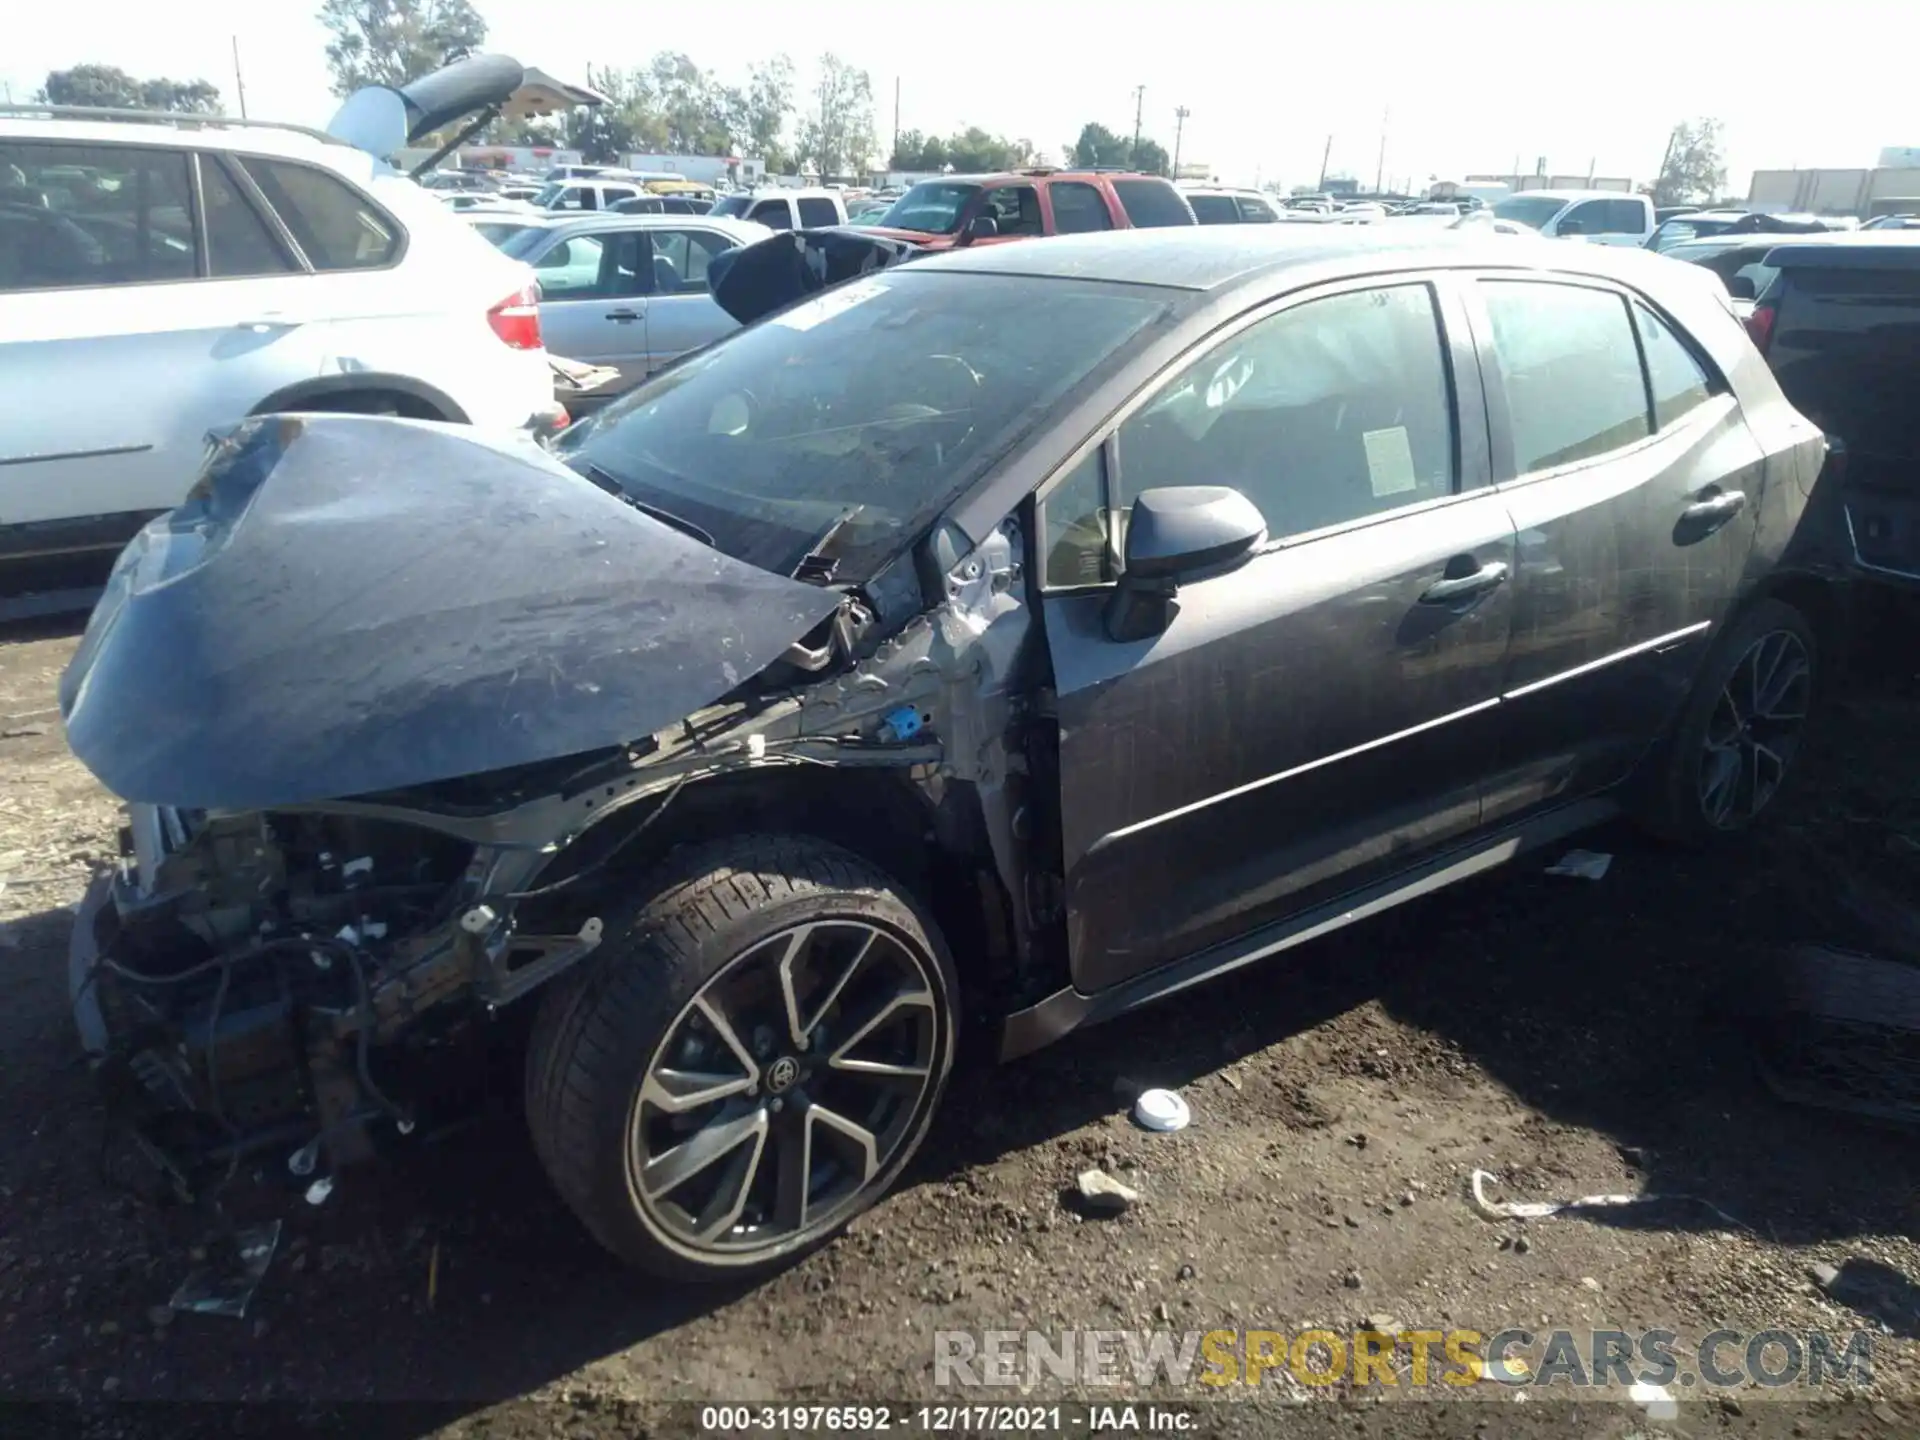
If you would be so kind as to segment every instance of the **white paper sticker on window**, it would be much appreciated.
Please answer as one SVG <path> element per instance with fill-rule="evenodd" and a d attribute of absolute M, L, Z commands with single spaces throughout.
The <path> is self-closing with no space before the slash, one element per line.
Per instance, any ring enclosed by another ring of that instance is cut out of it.
<path fill-rule="evenodd" d="M 1372 493 L 1376 498 L 1405 493 L 1417 488 L 1418 482 L 1405 426 L 1365 432 L 1362 436 L 1367 462 Z"/>
<path fill-rule="evenodd" d="M 806 331 L 886 291 L 889 287 L 876 280 L 850 282 L 824 292 L 776 317 L 770 322 L 798 331 Z"/>

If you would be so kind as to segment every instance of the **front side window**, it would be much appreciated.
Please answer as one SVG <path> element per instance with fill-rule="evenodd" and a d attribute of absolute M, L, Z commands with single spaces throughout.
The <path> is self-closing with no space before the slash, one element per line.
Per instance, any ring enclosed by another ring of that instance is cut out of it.
<path fill-rule="evenodd" d="M 1496 366 L 1505 391 L 1513 440 L 1515 473 L 1524 474 L 1598 456 L 1644 438 L 1651 433 L 1647 394 L 1626 300 L 1615 292 L 1552 282 L 1489 280 L 1479 282 L 1491 323 Z"/>
<path fill-rule="evenodd" d="M 751 217 L 756 222 L 778 230 L 787 230 L 793 227 L 787 203 L 784 199 L 761 202 L 752 212 Z"/>
<path fill-rule="evenodd" d="M 1042 506 L 1043 582 L 1048 589 L 1072 588 L 1099 584 L 1111 578 L 1110 550 L 1103 447 L 1096 447 L 1048 494 Z"/>
<path fill-rule="evenodd" d="M 293 162 L 246 156 L 239 160 L 294 237 L 316 271 L 337 271 L 383 267 L 397 258 L 402 244 L 397 225 L 371 202 L 336 177 L 314 167 Z"/>
<path fill-rule="evenodd" d="M 1664 429 L 1707 401 L 1713 389 L 1707 372 L 1670 326 L 1643 305 L 1635 303 L 1633 311 L 1642 346 L 1657 429 Z"/>
<path fill-rule="evenodd" d="M 1044 232 L 1037 190 L 1029 185 L 998 187 L 987 192 L 980 213 L 995 219 L 998 235 L 1038 237 Z"/>
<path fill-rule="evenodd" d="M 1148 487 L 1224 484 L 1239 490 L 1258 506 L 1275 538 L 1301 534 L 1451 494 L 1455 487 L 1455 450 L 1449 377 L 1433 293 L 1426 284 L 1406 284 L 1312 299 L 1256 323 L 1213 348 L 1165 385 L 1156 397 L 1122 424 L 1118 434 L 1119 475 L 1127 500 Z"/>
<path fill-rule="evenodd" d="M 1608 216 L 1608 233 L 1626 235 L 1640 235 L 1647 230 L 1647 211 L 1640 202 L 1632 199 L 1619 199 L 1605 202 Z"/>
<path fill-rule="evenodd" d="M 1181 195 L 1169 182 L 1156 179 L 1116 179 L 1111 183 L 1133 228 L 1189 226 L 1195 223 L 1194 215 Z"/>
<path fill-rule="evenodd" d="M 1167 297 L 1148 289 L 1022 276 L 981 276 L 907 266 L 850 282 L 795 305 L 673 366 L 567 432 L 557 446 L 563 461 L 593 470 L 640 500 L 702 527 L 725 553 L 783 575 L 823 547 L 837 564 L 834 581 L 860 583 L 921 536 L 932 520 L 1078 393 L 1123 363 L 1140 332 L 1168 314 Z"/>
<path fill-rule="evenodd" d="M 820 227 L 836 225 L 839 221 L 839 215 L 834 202 L 826 197 L 805 197 L 798 201 L 800 224 L 804 227 Z"/>
<path fill-rule="evenodd" d="M 195 278 L 197 270 L 187 154 L 135 147 L 69 145 L 0 139 L 0 292 L 69 287 L 128 285 Z"/>
<path fill-rule="evenodd" d="M 745 218 L 752 203 L 751 195 L 742 193 L 723 197 L 715 203 L 710 212 L 715 215 L 736 218 Z"/>
<path fill-rule="evenodd" d="M 1112 220 L 1104 198 L 1096 187 L 1082 182 L 1063 181 L 1053 183 L 1049 188 L 1057 234 L 1084 233 L 1112 229 Z"/>
<path fill-rule="evenodd" d="M 1556 226 L 1558 233 L 1565 235 L 1601 235 L 1613 233 L 1611 203 L 1603 200 L 1582 202 L 1572 207 Z"/>

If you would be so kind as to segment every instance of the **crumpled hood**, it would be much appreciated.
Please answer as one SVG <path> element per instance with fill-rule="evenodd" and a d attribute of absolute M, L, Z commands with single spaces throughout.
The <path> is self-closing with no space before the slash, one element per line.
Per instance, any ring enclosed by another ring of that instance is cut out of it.
<path fill-rule="evenodd" d="M 553 759 L 639 738 L 683 718 L 762 670 L 836 609 L 840 595 L 744 565 L 635 510 L 517 438 L 492 441 L 464 427 L 348 416 L 259 417 L 216 437 L 200 479 L 182 507 L 151 522 L 122 554 L 59 689 L 70 748 L 106 786 L 125 799 L 187 808 L 248 809 L 349 797 Z"/>
<path fill-rule="evenodd" d="M 707 273 L 712 298 L 734 319 L 744 326 L 820 291 L 926 253 L 925 248 L 903 237 L 909 232 L 879 232 L 849 227 L 823 227 L 776 234 L 712 258 Z"/>

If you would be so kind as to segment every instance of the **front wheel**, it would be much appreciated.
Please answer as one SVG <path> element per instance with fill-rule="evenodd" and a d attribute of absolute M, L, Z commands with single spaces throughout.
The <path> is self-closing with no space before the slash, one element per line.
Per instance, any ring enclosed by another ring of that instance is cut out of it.
<path fill-rule="evenodd" d="M 561 1195 L 602 1244 L 638 1268 L 679 1280 L 742 1280 L 784 1267 L 828 1240 L 883 1193 L 924 1137 L 951 1067 L 958 1019 L 954 970 L 935 926 L 889 878 L 846 850 L 803 836 L 744 836 L 691 849 L 673 865 L 657 894 L 621 925 L 610 924 L 600 953 L 544 1002 L 529 1055 L 528 1114 L 536 1149 Z"/>
<path fill-rule="evenodd" d="M 1674 729 L 1653 764 L 1647 819 L 1660 834 L 1682 843 L 1697 844 L 1750 826 L 1774 800 L 1786 781 L 1801 744 L 1819 680 L 1819 658 L 1815 632 L 1801 612 L 1778 600 L 1761 600 L 1737 618 L 1712 649 Z"/>

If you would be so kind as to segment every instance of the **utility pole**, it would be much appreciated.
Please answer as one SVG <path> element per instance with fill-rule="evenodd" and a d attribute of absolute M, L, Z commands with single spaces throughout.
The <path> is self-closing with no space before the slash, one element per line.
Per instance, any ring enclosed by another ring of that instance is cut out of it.
<path fill-rule="evenodd" d="M 889 155 L 889 169 L 892 169 L 892 156 L 897 153 L 901 126 L 901 79 L 896 76 L 893 142 Z"/>
<path fill-rule="evenodd" d="M 247 118 L 247 108 L 244 84 L 241 67 L 237 35 L 232 36 L 232 51 L 237 99 L 240 115 L 243 120 Z"/>
<path fill-rule="evenodd" d="M 1190 114 L 1188 107 L 1180 106 L 1175 109 L 1176 123 L 1176 142 L 1173 154 L 1173 180 L 1179 178 L 1184 121 Z"/>
<path fill-rule="evenodd" d="M 1130 166 L 1137 167 L 1138 161 L 1138 152 L 1140 146 L 1145 85 L 1133 87 L 1136 98 L 1136 121 L 1129 161 Z"/>
<path fill-rule="evenodd" d="M 1666 178 L 1676 145 L 1680 127 L 1676 124 L 1670 132 L 1666 150 L 1654 183 L 1654 195 L 1656 205 L 1660 200 L 1660 189 Z"/>
<path fill-rule="evenodd" d="M 1383 110 L 1383 116 L 1376 176 L 1375 194 L 1382 193 L 1384 174 L 1384 158 L 1386 150 L 1388 124 L 1390 116 L 1390 106 Z"/>
<path fill-rule="evenodd" d="M 1324 194 L 1326 190 L 1327 173 L 1334 136 L 1329 134 L 1323 152 L 1323 160 L 1320 172 L 1318 192 Z"/>

